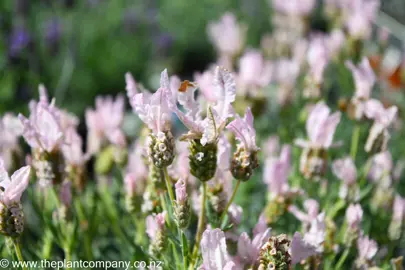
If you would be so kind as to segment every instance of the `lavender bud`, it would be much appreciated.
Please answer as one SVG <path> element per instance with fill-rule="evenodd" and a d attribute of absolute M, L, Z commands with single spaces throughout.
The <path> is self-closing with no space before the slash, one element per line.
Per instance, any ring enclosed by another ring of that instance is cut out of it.
<path fill-rule="evenodd" d="M 279 270 L 286 270 L 290 269 L 291 263 L 291 256 L 288 251 L 290 246 L 291 241 L 286 237 L 288 236 L 284 234 L 276 236 L 271 236 L 268 241 L 264 244 L 260 250 L 260 254 L 259 258 L 260 262 L 259 270 L 266 270 L 270 269 Z"/>
<path fill-rule="evenodd" d="M 158 135 L 152 134 L 154 133 L 149 134 L 147 141 L 148 153 L 149 159 L 154 166 L 161 169 L 168 166 L 172 164 L 175 154 L 174 155 L 175 149 L 175 143 L 174 138 L 170 131 L 164 132 L 159 132 Z"/>
<path fill-rule="evenodd" d="M 242 147 L 238 147 L 238 149 L 235 153 L 231 162 L 231 172 L 234 177 L 239 180 L 246 181 L 248 181 L 252 175 L 254 170 L 260 165 L 258 163 L 257 152 L 248 152 Z"/>
<path fill-rule="evenodd" d="M 215 175 L 217 163 L 217 143 L 210 143 L 203 145 L 201 144 L 200 140 L 191 140 L 189 146 L 190 154 L 189 158 L 190 170 L 191 174 L 200 180 L 200 181 L 205 182 L 211 179 Z"/>
<path fill-rule="evenodd" d="M 19 237 L 22 233 L 24 229 L 24 215 L 21 203 L 15 202 L 7 206 L 7 205 L 0 201 L 0 233 L 6 236 L 10 237 L 15 238 Z"/>

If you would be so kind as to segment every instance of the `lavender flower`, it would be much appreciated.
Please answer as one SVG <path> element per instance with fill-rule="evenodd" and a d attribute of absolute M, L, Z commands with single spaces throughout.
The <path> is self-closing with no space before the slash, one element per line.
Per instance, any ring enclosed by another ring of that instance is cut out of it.
<path fill-rule="evenodd" d="M 216 22 L 212 22 L 209 24 L 207 29 L 209 38 L 213 43 L 219 52 L 220 54 L 224 54 L 229 56 L 233 56 L 240 52 L 244 46 L 245 40 L 245 34 L 246 30 L 245 27 L 237 23 L 236 17 L 232 13 L 228 12 L 221 17 L 220 21 Z"/>
<path fill-rule="evenodd" d="M 375 0 L 361 0 L 359 1 L 352 1 L 349 7 L 349 13 L 348 17 L 346 21 L 346 26 L 350 35 L 355 38 L 360 39 L 365 39 L 370 37 L 372 27 L 371 27 L 377 13 L 381 1 Z"/>
<path fill-rule="evenodd" d="M 401 234 L 403 230 L 403 224 L 405 213 L 405 198 L 401 197 L 400 195 L 396 195 L 393 203 L 392 216 L 391 222 L 389 228 L 389 235 L 390 239 L 394 240 L 398 240 L 401 236 Z"/>
<path fill-rule="evenodd" d="M 301 234 L 297 231 L 292 238 L 290 246 L 289 251 L 291 258 L 291 264 L 294 265 L 309 257 L 313 256 L 317 254 L 315 247 L 312 246 L 304 241 Z"/>
<path fill-rule="evenodd" d="M 216 270 L 221 269 L 226 270 L 230 270 L 234 269 L 235 265 L 227 251 L 226 241 L 224 233 L 220 229 L 216 229 L 212 230 L 208 229 L 204 231 L 200 245 L 203 261 L 203 263 L 199 270 Z"/>
<path fill-rule="evenodd" d="M 341 114 L 338 112 L 331 114 L 329 107 L 324 102 L 320 101 L 315 106 L 310 113 L 306 123 L 306 128 L 309 139 L 309 142 L 299 139 L 295 141 L 296 144 L 304 148 L 300 161 L 300 170 L 303 175 L 308 178 L 314 176 L 321 176 L 325 173 L 327 162 L 327 149 L 333 146 L 332 141 L 337 126 L 340 121 Z"/>
<path fill-rule="evenodd" d="M 361 268 L 365 268 L 367 269 L 370 265 L 375 255 L 377 254 L 378 248 L 376 241 L 373 240 L 368 237 L 369 236 L 365 236 L 361 235 L 357 241 L 358 257 L 356 261 L 356 263 L 357 267 Z"/>
<path fill-rule="evenodd" d="M 126 146 L 126 139 L 121 129 L 124 113 L 124 100 L 122 96 L 118 96 L 114 101 L 112 97 L 109 96 L 104 98 L 100 96 L 96 98 L 96 109 L 87 109 L 85 114 L 86 124 L 89 131 L 87 139 L 88 143 L 88 152 L 92 154 L 99 152 L 103 144 L 106 140 L 112 144 L 122 147 Z"/>
<path fill-rule="evenodd" d="M 303 205 L 306 212 L 304 212 L 300 210 L 294 205 L 293 205 L 288 208 L 289 212 L 293 214 L 297 219 L 301 221 L 303 225 L 305 230 L 307 230 L 311 224 L 314 219 L 318 216 L 319 212 L 319 204 L 316 200 L 312 199 L 308 199 L 306 200 L 305 200 Z"/>
<path fill-rule="evenodd" d="M 306 16 L 310 14 L 314 8 L 317 1 L 313 0 L 306 0 L 302 1 L 298 0 L 285 1 L 279 0 L 272 0 L 273 7 L 279 12 L 281 12 L 291 16 Z"/>
<path fill-rule="evenodd" d="M 63 141 L 63 133 L 57 108 L 56 110 L 53 100 L 49 105 L 45 88 L 40 85 L 40 102 L 31 102 L 30 107 L 30 115 L 29 119 L 25 118 L 22 114 L 18 116 L 24 128 L 23 133 L 23 137 L 30 146 L 32 148 L 50 153 L 59 149 Z"/>
<path fill-rule="evenodd" d="M 30 174 L 30 166 L 25 166 L 14 172 L 10 180 L 10 178 L 5 168 L 2 160 L 0 160 L 0 188 L 1 186 L 0 195 L 0 233 L 6 236 L 17 237 L 24 231 L 24 217 L 22 207 L 20 201 L 22 194 L 28 186 Z"/>
<path fill-rule="evenodd" d="M 271 193 L 273 197 L 280 196 L 288 196 L 290 189 L 288 183 L 288 178 L 290 171 L 290 163 L 291 147 L 287 145 L 282 147 L 280 157 L 270 157 L 266 159 L 265 165 L 264 174 L 263 178 L 265 183 L 268 185 L 268 189 L 270 193 Z"/>
<path fill-rule="evenodd" d="M 16 154 L 18 154 L 20 148 L 18 143 L 18 139 L 19 139 L 23 132 L 23 127 L 20 120 L 12 114 L 6 113 L 0 120 L 0 158 L 3 159 L 4 165 L 6 169 L 11 169 L 11 168 L 15 161 L 14 159 Z"/>
<path fill-rule="evenodd" d="M 167 241 L 165 233 L 165 224 L 166 212 L 163 212 L 153 216 L 149 215 L 146 219 L 146 232 L 149 237 L 151 241 L 150 247 L 150 251 L 154 256 L 161 254 L 166 247 Z"/>
<path fill-rule="evenodd" d="M 346 211 L 346 220 L 349 227 L 351 231 L 358 231 L 360 228 L 361 230 L 360 226 L 363 215 L 363 211 L 360 204 L 350 204 Z"/>
<path fill-rule="evenodd" d="M 341 181 L 342 179 L 342 184 L 339 191 L 339 196 L 343 199 L 347 198 L 357 200 L 359 195 L 359 191 L 356 187 L 357 171 L 355 165 L 353 161 L 350 157 L 344 157 L 346 158 L 335 160 L 332 166 L 333 172 Z"/>
<path fill-rule="evenodd" d="M 394 120 L 397 114 L 397 110 L 398 110 L 396 106 L 392 106 L 386 110 L 380 101 L 373 99 L 370 100 L 365 103 L 365 112 L 367 117 L 374 120 L 373 126 L 371 127 L 367 141 L 365 147 L 365 151 L 373 154 L 385 151 L 387 146 L 388 141 L 390 136 L 388 130 L 388 128 Z"/>

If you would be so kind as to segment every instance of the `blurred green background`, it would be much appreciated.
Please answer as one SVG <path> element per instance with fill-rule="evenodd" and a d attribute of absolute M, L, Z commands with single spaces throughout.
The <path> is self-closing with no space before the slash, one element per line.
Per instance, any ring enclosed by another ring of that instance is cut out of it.
<path fill-rule="evenodd" d="M 180 0 L 165 1 L 117 0 L 4 0 L 0 2 L 0 115 L 7 111 L 26 112 L 29 100 L 37 97 L 37 87 L 39 83 L 44 83 L 52 96 L 56 98 L 56 103 L 82 117 L 85 108 L 93 105 L 95 96 L 108 94 L 125 93 L 124 72 L 131 71 L 136 79 L 147 86 L 152 74 L 157 74 L 166 66 L 171 74 L 177 74 L 185 78 L 191 77 L 193 72 L 203 70 L 215 60 L 215 52 L 207 37 L 206 26 L 210 20 L 217 19 L 226 11 L 233 11 L 240 21 L 249 25 L 248 44 L 258 46 L 261 34 L 270 30 L 270 14 L 269 1 L 231 0 L 184 1 Z"/>

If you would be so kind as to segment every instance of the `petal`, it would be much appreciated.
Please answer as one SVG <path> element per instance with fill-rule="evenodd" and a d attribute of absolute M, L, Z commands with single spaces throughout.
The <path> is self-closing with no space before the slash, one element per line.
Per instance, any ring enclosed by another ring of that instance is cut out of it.
<path fill-rule="evenodd" d="M 304 242 L 303 238 L 299 232 L 296 232 L 293 237 L 290 247 L 289 252 L 291 256 L 291 261 L 292 265 L 294 265 L 307 258 L 316 254 L 316 251 L 314 247 Z"/>
<path fill-rule="evenodd" d="M 22 194 L 29 184 L 31 166 L 25 166 L 16 171 L 11 177 L 11 183 L 5 191 L 4 194 L 4 202 L 7 204 L 13 202 L 19 202 Z"/>

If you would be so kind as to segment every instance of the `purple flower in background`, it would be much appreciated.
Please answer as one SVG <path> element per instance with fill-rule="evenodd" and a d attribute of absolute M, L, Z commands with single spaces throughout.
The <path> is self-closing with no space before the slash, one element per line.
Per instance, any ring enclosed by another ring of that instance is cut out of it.
<path fill-rule="evenodd" d="M 378 10 L 380 5 L 380 0 L 357 0 L 355 1 L 351 1 L 349 5 L 347 10 L 346 10 L 348 14 L 346 22 L 346 26 L 349 33 L 352 37 L 360 39 L 365 39 L 370 37 L 372 28 L 372 24 L 374 21 Z"/>
<path fill-rule="evenodd" d="M 396 195 L 393 204 L 393 209 L 392 220 L 396 222 L 402 222 L 404 218 L 405 214 L 405 198 L 401 197 L 400 195 Z"/>
<path fill-rule="evenodd" d="M 350 229 L 356 231 L 362 228 L 360 227 L 363 215 L 363 211 L 360 204 L 350 204 L 346 211 L 346 220 L 348 225 Z"/>
<path fill-rule="evenodd" d="M 69 207 L 70 207 L 72 200 L 72 196 L 71 185 L 72 185 L 71 181 L 67 180 L 66 180 L 61 184 L 59 195 L 60 199 L 64 206 Z"/>
<path fill-rule="evenodd" d="M 31 40 L 31 38 L 29 32 L 23 27 L 16 27 L 12 32 L 10 37 L 9 46 L 9 53 L 11 57 L 15 57 L 19 55 L 29 44 Z"/>
<path fill-rule="evenodd" d="M 206 229 L 203 234 L 202 239 L 200 244 L 203 262 L 200 268 L 202 270 L 216 270 L 221 269 L 226 270 L 230 270 L 234 269 L 235 264 L 231 259 L 229 254 L 228 254 L 224 232 L 219 229 Z"/>
<path fill-rule="evenodd" d="M 209 23 L 207 31 L 208 31 L 208 35 L 211 41 L 219 52 L 220 54 L 224 54 L 230 56 L 234 55 L 241 51 L 244 45 L 245 41 L 245 34 L 246 30 L 244 26 L 238 24 L 236 17 L 231 13 L 227 11 L 221 18 L 218 22 L 213 22 Z"/>
<path fill-rule="evenodd" d="M 11 175 L 11 180 L 4 166 L 3 160 L 0 159 L 0 188 L 1 186 L 0 193 L 0 212 L 2 212 L 4 206 L 9 206 L 14 203 L 19 203 L 23 192 L 24 192 L 27 187 L 29 183 L 30 171 L 31 167 L 27 166 L 23 167 L 16 171 Z"/>
<path fill-rule="evenodd" d="M 281 152 L 280 157 L 270 157 L 266 160 L 265 165 L 264 174 L 263 178 L 268 187 L 269 192 L 271 192 L 272 196 L 284 195 L 288 195 L 290 191 L 288 184 L 288 176 L 290 172 L 290 163 L 291 147 L 287 145 L 282 148 Z"/>
<path fill-rule="evenodd" d="M 56 45 L 59 41 L 61 37 L 62 33 L 62 25 L 58 18 L 55 17 L 48 21 L 45 28 L 45 36 L 46 40 L 50 46 L 52 46 Z"/>
<path fill-rule="evenodd" d="M 391 174 L 393 167 L 393 162 L 392 157 L 390 152 L 386 151 L 375 155 L 372 160 L 372 165 L 370 169 L 368 174 L 368 178 L 372 180 L 373 182 L 381 184 L 384 186 L 390 186 L 392 181 Z"/>
<path fill-rule="evenodd" d="M 127 194 L 132 195 L 136 192 L 139 193 L 142 191 L 142 187 L 146 184 L 146 180 L 148 176 L 148 169 L 145 163 L 145 158 L 146 152 L 144 148 L 138 140 L 133 146 L 130 151 L 128 157 L 128 162 L 126 171 L 126 175 L 124 181 Z"/>
<path fill-rule="evenodd" d="M 180 205 L 184 204 L 186 201 L 188 196 L 187 195 L 186 186 L 186 182 L 182 179 L 178 179 L 175 185 L 176 202 Z"/>
<path fill-rule="evenodd" d="M 341 112 L 336 112 L 332 114 L 330 109 L 323 101 L 319 101 L 314 107 L 311 111 L 307 120 L 306 125 L 306 130 L 309 138 L 308 142 L 301 139 L 296 139 L 296 144 L 302 147 L 307 148 L 307 147 L 321 149 L 327 149 L 334 145 L 332 145 L 333 138 L 336 128 L 340 121 L 341 116 Z"/>
<path fill-rule="evenodd" d="M 308 232 L 304 234 L 304 235 L 303 239 L 305 243 L 309 244 L 313 247 L 314 247 L 317 252 L 322 252 L 323 250 L 323 244 L 325 240 L 326 234 L 326 233 L 325 213 L 321 212 L 316 218 L 312 220 L 310 228 Z"/>
<path fill-rule="evenodd" d="M 372 69 L 369 61 L 367 58 L 363 58 L 361 62 L 357 67 L 350 61 L 345 61 L 346 65 L 352 72 L 355 84 L 355 92 L 354 97 L 363 100 L 368 100 L 370 97 L 372 88 L 375 83 L 376 79 L 373 69 Z"/>
<path fill-rule="evenodd" d="M 316 249 L 316 248 L 311 245 L 303 240 L 302 236 L 299 232 L 295 232 L 295 233 L 291 241 L 289 251 L 291 258 L 291 264 L 294 265 L 307 258 L 313 256 L 317 254 Z"/>
<path fill-rule="evenodd" d="M 14 115 L 10 113 L 6 113 L 0 120 L 0 159 L 3 159 L 4 165 L 6 169 L 10 169 L 10 167 L 13 163 L 13 156 L 15 152 L 19 150 L 19 139 L 23 132 L 23 126 L 20 120 Z"/>
<path fill-rule="evenodd" d="M 69 129 L 65 131 L 65 142 L 63 146 L 62 147 L 62 152 L 66 160 L 69 165 L 78 166 L 83 166 L 88 159 L 89 159 L 89 155 L 88 154 L 84 154 L 82 148 L 82 139 L 75 129 L 73 128 L 69 128 Z"/>
<path fill-rule="evenodd" d="M 334 161 L 332 166 L 333 172 L 335 175 L 347 185 L 349 186 L 355 183 L 357 178 L 357 171 L 355 165 L 353 161 L 350 157 L 345 157 L 347 158 L 339 159 Z"/>
<path fill-rule="evenodd" d="M 329 61 L 329 50 L 327 46 L 327 40 L 325 36 L 321 35 L 315 35 L 311 40 L 309 46 L 308 45 L 307 60 L 309 65 L 312 78 L 315 82 L 319 84 L 323 81 L 323 74 L 326 67 Z"/>

